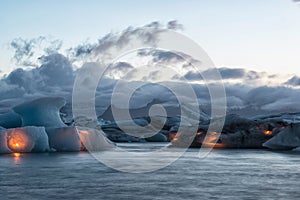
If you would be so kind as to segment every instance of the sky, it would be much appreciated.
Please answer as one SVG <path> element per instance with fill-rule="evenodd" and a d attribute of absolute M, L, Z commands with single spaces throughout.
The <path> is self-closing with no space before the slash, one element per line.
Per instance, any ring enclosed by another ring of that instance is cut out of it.
<path fill-rule="evenodd" d="M 141 26 L 154 21 L 167 22 L 171 20 L 176 20 L 184 26 L 183 34 L 195 41 L 204 49 L 218 67 L 239 67 L 278 74 L 300 74 L 300 6 L 290 0 L 180 0 L 153 0 L 149 1 L 143 0 L 120 1 L 112 0 L 108 1 L 86 0 L 54 0 L 50 1 L 30 0 L 25 1 L 17 0 L 0 1 L 1 10 L 0 15 L 0 68 L 2 74 L 7 73 L 18 67 L 11 60 L 13 53 L 9 46 L 10 42 L 15 38 L 21 37 L 27 39 L 44 36 L 63 40 L 64 48 L 69 48 L 87 40 L 94 41 L 112 31 L 120 31 L 129 26 Z"/>

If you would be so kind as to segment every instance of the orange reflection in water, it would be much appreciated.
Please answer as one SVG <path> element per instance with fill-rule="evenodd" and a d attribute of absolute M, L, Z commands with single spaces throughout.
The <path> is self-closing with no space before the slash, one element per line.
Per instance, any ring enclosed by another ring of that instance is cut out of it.
<path fill-rule="evenodd" d="M 22 155 L 19 153 L 13 153 L 13 156 L 16 157 L 20 157 Z"/>
<path fill-rule="evenodd" d="M 15 164 L 19 164 L 20 162 L 21 154 L 19 153 L 14 153 L 12 154 L 14 158 L 14 162 Z"/>

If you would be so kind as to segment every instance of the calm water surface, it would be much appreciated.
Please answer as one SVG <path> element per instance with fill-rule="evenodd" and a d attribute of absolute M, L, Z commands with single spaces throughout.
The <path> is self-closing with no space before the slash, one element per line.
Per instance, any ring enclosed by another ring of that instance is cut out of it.
<path fill-rule="evenodd" d="M 201 160 L 197 157 L 198 149 L 190 149 L 184 156 L 168 167 L 154 172 L 142 174 L 131 174 L 119 172 L 109 168 L 97 161 L 89 153 L 60 153 L 38 154 L 0 155 L 0 200 L 13 199 L 104 199 L 136 199 L 140 200 L 147 199 L 159 199 L 163 200 L 184 199 L 288 199 L 300 199 L 300 153 L 273 152 L 264 150 L 215 150 L 206 158 Z M 141 144 L 121 144 L 128 148 L 138 151 L 144 148 L 151 149 L 159 147 L 158 143 L 147 145 Z"/>

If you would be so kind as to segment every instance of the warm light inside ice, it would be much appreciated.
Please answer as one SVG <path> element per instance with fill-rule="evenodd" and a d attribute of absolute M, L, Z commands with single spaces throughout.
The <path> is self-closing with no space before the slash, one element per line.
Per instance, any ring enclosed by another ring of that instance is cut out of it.
<path fill-rule="evenodd" d="M 26 148 L 29 142 L 29 140 L 25 133 L 20 130 L 14 130 L 10 135 L 8 139 L 8 145 L 9 149 L 10 149 L 14 152 L 19 152 Z"/>
<path fill-rule="evenodd" d="M 271 132 L 273 131 L 268 130 L 264 131 L 264 134 L 267 135 L 271 135 L 273 133 Z"/>

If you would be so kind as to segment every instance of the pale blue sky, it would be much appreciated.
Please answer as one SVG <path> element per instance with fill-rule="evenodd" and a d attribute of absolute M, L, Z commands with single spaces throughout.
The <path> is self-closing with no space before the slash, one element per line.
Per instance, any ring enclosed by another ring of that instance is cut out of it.
<path fill-rule="evenodd" d="M 10 41 L 16 37 L 29 38 L 40 36 L 51 36 L 64 40 L 64 47 L 73 46 L 89 38 L 93 41 L 111 31 L 118 31 L 130 26 L 141 26 L 154 21 L 166 22 L 175 19 L 185 26 L 184 33 L 202 46 L 213 60 L 217 66 L 240 67 L 273 73 L 300 74 L 300 7 L 290 0 L 169 0 L 148 0 L 115 1 L 79 0 L 51 0 L 46 1 L 36 0 L 13 0 L 7 1 L 1 0 L 0 5 L 0 69 L 6 73 L 16 67 L 10 61 L 11 52 L 7 48 Z"/>

